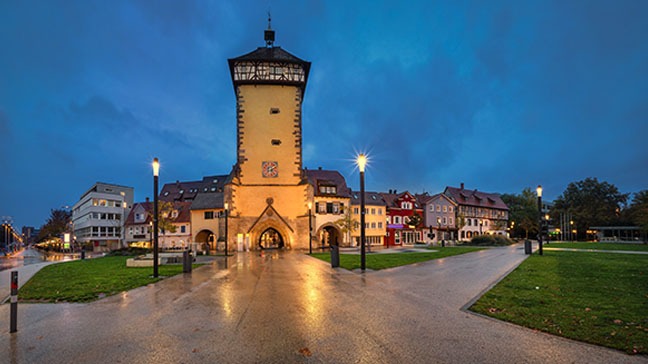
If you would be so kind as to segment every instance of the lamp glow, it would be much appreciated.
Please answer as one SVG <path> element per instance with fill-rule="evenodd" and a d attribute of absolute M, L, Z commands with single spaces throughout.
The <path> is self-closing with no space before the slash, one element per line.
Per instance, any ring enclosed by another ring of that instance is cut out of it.
<path fill-rule="evenodd" d="M 538 185 L 537 190 L 536 188 L 537 194 L 538 197 L 542 197 L 542 192 L 543 190 L 541 185 Z"/>
<path fill-rule="evenodd" d="M 365 154 L 360 154 L 357 158 L 357 162 L 360 172 L 363 172 L 364 174 L 366 163 L 367 165 L 367 158 Z"/>
<path fill-rule="evenodd" d="M 159 162 L 158 158 L 154 158 L 153 163 L 152 162 L 154 176 L 159 176 Z"/>

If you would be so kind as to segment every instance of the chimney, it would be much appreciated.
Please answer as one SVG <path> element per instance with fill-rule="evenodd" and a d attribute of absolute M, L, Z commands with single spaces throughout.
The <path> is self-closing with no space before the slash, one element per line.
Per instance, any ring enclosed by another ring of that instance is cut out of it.
<path fill-rule="evenodd" d="M 464 188 L 464 183 L 462 182 L 461 181 L 460 188 L 461 189 L 463 190 Z"/>
<path fill-rule="evenodd" d="M 149 201 L 149 197 L 146 197 L 145 200 L 146 203 L 150 202 Z"/>
<path fill-rule="evenodd" d="M 321 172 L 322 168 L 321 165 L 320 167 L 319 165 L 318 170 L 320 170 Z"/>

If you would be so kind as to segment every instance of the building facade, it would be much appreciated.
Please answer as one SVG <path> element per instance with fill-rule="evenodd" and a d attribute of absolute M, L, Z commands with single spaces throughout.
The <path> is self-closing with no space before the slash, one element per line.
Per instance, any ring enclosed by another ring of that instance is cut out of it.
<path fill-rule="evenodd" d="M 387 217 L 387 207 L 385 201 L 380 193 L 374 192 L 369 192 L 365 191 L 365 243 L 369 246 L 382 246 L 386 244 L 387 224 L 386 215 Z M 360 234 L 361 236 L 360 225 L 361 218 L 360 213 L 361 210 L 360 191 L 353 191 L 351 200 L 353 228 L 351 232 L 352 238 L 351 246 L 355 247 L 360 246 Z"/>
<path fill-rule="evenodd" d="M 103 252 L 118 249 L 126 246 L 123 226 L 125 218 L 130 212 L 133 202 L 133 188 L 119 185 L 98 182 L 83 194 L 77 203 L 73 206 L 72 215 L 74 234 L 77 243 L 83 245 L 87 249 L 91 249 L 96 252 Z"/>
<path fill-rule="evenodd" d="M 492 234 L 505 235 L 508 224 L 509 208 L 502 200 L 498 194 L 481 192 L 477 190 L 467 190 L 462 183 L 460 188 L 452 187 L 446 187 L 443 194 L 451 199 L 457 206 L 455 219 L 459 233 L 459 240 L 470 239 L 474 236 L 485 234 Z"/>
<path fill-rule="evenodd" d="M 424 212 L 424 217 L 425 225 L 434 236 L 429 242 L 436 243 L 443 241 L 453 241 L 457 239 L 458 233 L 456 222 L 456 217 L 457 203 L 447 196 L 441 193 L 435 195 L 426 197 L 421 199 Z"/>
<path fill-rule="evenodd" d="M 424 236 L 425 230 L 423 216 L 423 211 L 415 196 L 408 192 L 398 193 L 394 190 L 387 193 L 381 193 L 386 205 L 386 220 L 387 224 L 386 239 L 386 246 L 412 245 L 416 243 L 423 243 L 425 240 Z"/>
<path fill-rule="evenodd" d="M 312 247 L 319 249 L 323 249 L 328 247 L 333 244 L 344 246 L 351 246 L 351 231 L 349 227 L 350 206 L 351 194 L 344 178 L 338 171 L 326 170 L 319 169 L 315 170 L 305 170 L 305 174 L 313 190 L 313 202 L 310 203 L 311 209 L 311 220 L 312 234 L 311 241 Z"/>

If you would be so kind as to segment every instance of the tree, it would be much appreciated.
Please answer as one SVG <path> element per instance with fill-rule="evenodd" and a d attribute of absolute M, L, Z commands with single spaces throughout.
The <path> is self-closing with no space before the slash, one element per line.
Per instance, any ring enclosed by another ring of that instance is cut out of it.
<path fill-rule="evenodd" d="M 630 222 L 639 227 L 643 230 L 648 232 L 648 190 L 643 190 L 634 194 L 633 199 L 625 214 Z"/>
<path fill-rule="evenodd" d="M 167 231 L 172 233 L 176 233 L 176 227 L 174 224 L 175 219 L 173 216 L 174 207 L 172 203 L 167 201 L 158 201 L 158 212 L 159 216 L 158 223 L 158 228 L 163 234 Z"/>
<path fill-rule="evenodd" d="M 347 240 L 346 242 L 351 242 L 350 234 L 359 226 L 359 222 L 353 219 L 350 208 L 347 208 L 341 218 L 335 221 L 335 223 L 340 229 L 342 233 L 346 236 Z"/>
<path fill-rule="evenodd" d="M 407 221 L 408 225 L 412 226 L 417 227 L 423 222 L 422 217 L 415 212 L 414 211 L 413 215 L 409 216 Z"/>
<path fill-rule="evenodd" d="M 58 237 L 66 232 L 70 232 L 71 213 L 65 210 L 59 209 L 52 209 L 49 217 L 45 224 L 41 226 L 37 241 L 41 241 L 53 237 Z"/>
<path fill-rule="evenodd" d="M 575 227 L 579 233 L 579 238 L 585 238 L 585 232 L 591 226 L 608 226 L 620 223 L 620 214 L 627 201 L 628 194 L 623 194 L 619 192 L 616 186 L 606 182 L 600 182 L 595 178 L 586 178 L 585 180 L 570 183 L 562 194 L 554 202 L 554 206 L 552 210 L 552 214 L 555 219 L 560 212 L 569 212 L 572 214 Z"/>
<path fill-rule="evenodd" d="M 529 233 L 535 234 L 538 230 L 538 225 L 539 213 L 537 205 L 537 194 L 530 188 L 525 188 L 520 195 L 508 194 L 501 195 L 502 200 L 506 203 L 509 208 L 509 220 L 515 222 L 514 229 L 517 230 L 523 230 L 525 233 L 525 238 L 529 239 Z"/>

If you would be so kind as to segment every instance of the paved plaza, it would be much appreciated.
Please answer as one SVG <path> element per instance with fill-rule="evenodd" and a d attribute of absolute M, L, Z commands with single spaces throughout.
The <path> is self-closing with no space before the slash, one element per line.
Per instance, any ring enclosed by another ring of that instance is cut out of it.
<path fill-rule="evenodd" d="M 380 271 L 361 273 L 332 268 L 326 263 L 298 252 L 240 253 L 194 270 L 192 274 L 185 274 L 88 304 L 20 304 L 18 334 L 8 334 L 9 305 L 0 306 L 0 345 L 2 363 L 457 363 L 648 363 L 646 356 L 630 356 L 620 352 L 565 339 L 473 314 L 463 309 L 526 258 L 519 244 Z"/>

